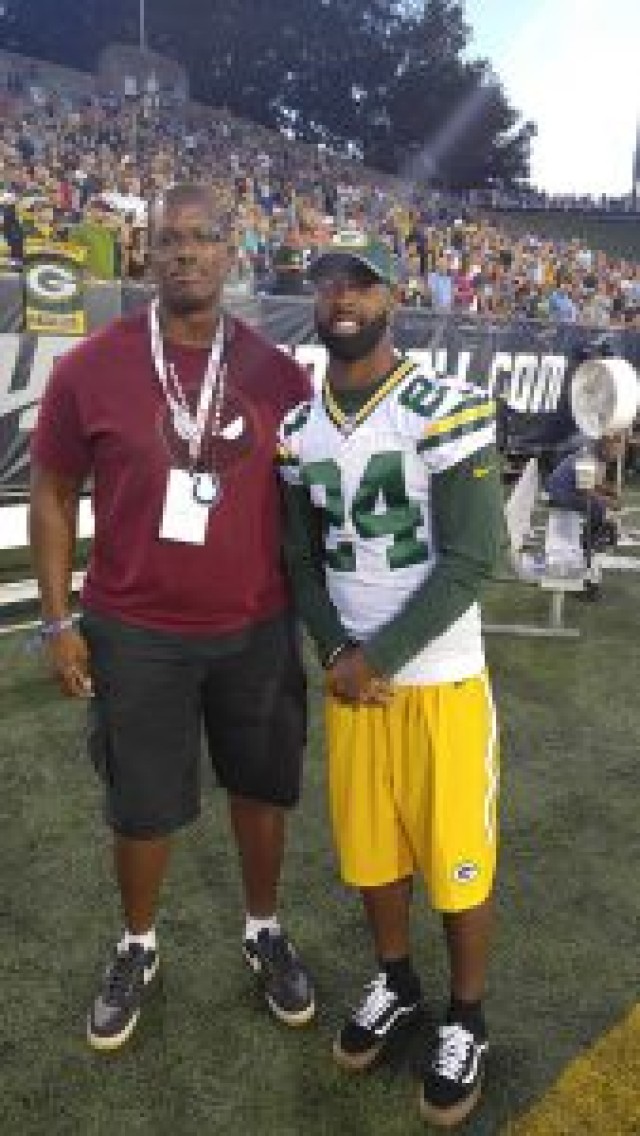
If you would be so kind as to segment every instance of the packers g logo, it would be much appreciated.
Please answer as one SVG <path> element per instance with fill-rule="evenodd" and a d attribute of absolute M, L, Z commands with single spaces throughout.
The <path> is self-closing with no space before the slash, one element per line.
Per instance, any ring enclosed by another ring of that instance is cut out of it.
<path fill-rule="evenodd" d="M 46 305 L 53 305 L 66 304 L 77 296 L 79 285 L 78 277 L 76 272 L 62 264 L 49 261 L 34 265 L 27 271 L 27 289 L 34 302 Z"/>
<path fill-rule="evenodd" d="M 464 861 L 457 864 L 452 873 L 454 882 L 462 884 L 466 884 L 474 882 L 480 876 L 480 869 L 478 865 L 472 861 Z"/>
<path fill-rule="evenodd" d="M 43 250 L 29 249 L 28 244 L 25 260 L 25 330 L 39 334 L 83 334 L 86 329 L 83 274 L 84 250 L 69 252 L 53 248 Z"/>

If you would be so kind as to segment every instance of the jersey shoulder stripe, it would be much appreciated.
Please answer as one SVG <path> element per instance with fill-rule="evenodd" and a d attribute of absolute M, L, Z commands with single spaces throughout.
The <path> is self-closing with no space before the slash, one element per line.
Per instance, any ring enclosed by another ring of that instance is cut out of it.
<path fill-rule="evenodd" d="M 396 419 L 399 430 L 408 439 L 413 441 L 418 453 L 424 454 L 457 437 L 454 432 L 463 426 L 472 428 L 488 423 L 494 416 L 493 403 L 481 388 L 446 378 L 437 378 L 419 371 L 410 376 L 397 393 L 396 400 Z"/>
<path fill-rule="evenodd" d="M 423 438 L 418 444 L 418 452 L 424 455 L 446 450 L 453 443 L 465 438 L 470 442 L 474 437 L 477 441 L 478 446 L 490 444 L 495 438 L 494 425 L 492 415 L 460 423 L 451 428 L 445 435 L 436 435 Z"/>
<path fill-rule="evenodd" d="M 484 425 L 495 416 L 495 403 L 487 397 L 466 397 L 453 412 L 434 420 L 426 427 L 424 440 L 420 445 L 421 450 L 429 448 L 451 438 L 456 431 L 471 429 Z"/>

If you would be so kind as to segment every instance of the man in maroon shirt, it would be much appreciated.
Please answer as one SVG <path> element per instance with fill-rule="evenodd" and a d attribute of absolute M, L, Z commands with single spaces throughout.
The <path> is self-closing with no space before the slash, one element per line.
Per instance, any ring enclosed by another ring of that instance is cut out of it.
<path fill-rule="evenodd" d="M 216 775 L 227 791 L 231 819 L 239 851 L 247 911 L 243 955 L 259 979 L 271 1012 L 290 1025 L 308 1021 L 315 1013 L 312 981 L 276 917 L 277 888 L 284 849 L 285 810 L 297 802 L 305 725 L 305 685 L 281 562 L 280 508 L 274 461 L 278 425 L 284 413 L 308 395 L 307 378 L 295 363 L 220 309 L 224 280 L 233 258 L 233 221 L 214 192 L 195 185 L 173 185 L 152 210 L 152 254 L 158 294 L 150 309 L 116 321 L 78 346 L 57 363 L 45 393 L 33 442 L 31 537 L 42 601 L 42 633 L 52 670 L 66 695 L 89 698 L 90 753 L 105 782 L 107 820 L 114 832 L 114 860 L 126 925 L 88 1016 L 88 1040 L 95 1049 L 115 1049 L 128 1039 L 138 1020 L 144 987 L 156 976 L 159 960 L 154 921 L 173 832 L 198 815 L 201 736 L 204 727 Z M 69 615 L 69 595 L 79 493 L 88 475 L 93 479 L 95 537 L 82 598 L 83 615 L 78 626 Z"/>

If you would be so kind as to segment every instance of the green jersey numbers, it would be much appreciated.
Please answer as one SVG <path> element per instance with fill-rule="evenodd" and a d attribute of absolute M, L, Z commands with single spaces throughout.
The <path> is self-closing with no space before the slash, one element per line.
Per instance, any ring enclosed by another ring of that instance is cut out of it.
<path fill-rule="evenodd" d="M 444 493 L 452 480 L 473 486 L 483 484 L 465 473 L 467 462 L 494 445 L 495 435 L 492 408 L 480 389 L 430 375 L 419 366 L 403 371 L 400 366 L 393 376 L 384 380 L 345 429 L 358 401 L 326 385 L 316 393 L 310 406 L 298 407 L 288 415 L 280 430 L 279 469 L 285 484 L 302 488 L 324 530 L 320 539 L 307 509 L 309 563 L 318 571 L 318 543 L 322 544 L 324 585 L 343 629 L 356 642 L 366 642 L 398 617 L 410 599 L 434 573 L 437 590 L 441 539 L 449 550 L 452 519 L 456 516 L 464 531 L 464 550 L 474 542 L 468 531 L 480 524 L 474 513 L 473 523 L 459 503 L 445 503 Z M 468 610 L 394 673 L 394 683 L 453 682 L 481 672 L 483 664 L 479 606 L 471 602 Z"/>
<path fill-rule="evenodd" d="M 348 539 L 349 532 L 353 531 L 363 540 L 385 537 L 393 538 L 386 552 L 388 567 L 393 570 L 423 563 L 429 558 L 428 544 L 418 533 L 426 524 L 421 507 L 407 495 L 404 471 L 404 455 L 400 452 L 373 453 L 368 461 L 349 508 L 346 501 L 340 467 L 334 459 L 312 462 L 302 468 L 302 477 L 314 502 L 322 508 L 326 562 L 336 572 L 355 572 L 357 567 L 354 542 Z M 336 548 L 329 548 L 327 538 L 332 529 L 339 533 Z"/>
<path fill-rule="evenodd" d="M 387 551 L 387 560 L 391 570 L 427 561 L 429 553 L 428 546 L 424 540 L 418 539 L 417 530 L 425 524 L 422 510 L 417 503 L 409 501 L 406 490 L 402 452 L 388 452 L 371 455 L 353 501 L 352 514 L 354 526 L 361 537 L 366 538 L 393 536 L 393 543 Z"/>
<path fill-rule="evenodd" d="M 424 419 L 432 419 L 446 401 L 448 392 L 446 387 L 440 386 L 429 378 L 419 375 L 400 393 L 399 404 Z"/>
<path fill-rule="evenodd" d="M 322 509 L 323 539 L 326 563 L 337 572 L 356 571 L 356 562 L 355 551 L 352 542 L 340 540 L 335 550 L 327 546 L 327 536 L 332 528 L 344 533 L 347 522 L 340 467 L 333 459 L 310 463 L 302 469 L 302 478 L 309 491 L 312 498 Z"/>

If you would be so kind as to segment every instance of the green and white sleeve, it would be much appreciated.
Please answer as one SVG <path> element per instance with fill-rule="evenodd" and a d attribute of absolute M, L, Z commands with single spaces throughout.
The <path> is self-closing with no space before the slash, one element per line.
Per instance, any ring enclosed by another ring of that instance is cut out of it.
<path fill-rule="evenodd" d="M 439 556 L 433 570 L 422 585 L 410 596 L 399 612 L 364 644 L 365 655 L 373 667 L 381 673 L 391 676 L 428 644 L 442 634 L 479 599 L 483 581 L 492 574 L 498 561 L 503 531 L 503 502 L 497 455 L 494 446 L 486 446 L 466 458 L 435 473 L 431 481 L 433 535 Z"/>

